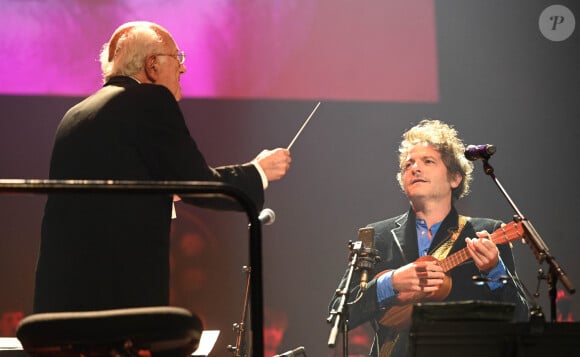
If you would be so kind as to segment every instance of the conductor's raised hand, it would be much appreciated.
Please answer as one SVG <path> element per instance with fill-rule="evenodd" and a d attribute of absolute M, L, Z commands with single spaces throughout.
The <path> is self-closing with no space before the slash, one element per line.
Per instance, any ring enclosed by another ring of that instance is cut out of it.
<path fill-rule="evenodd" d="M 285 176 L 288 171 L 290 167 L 291 159 L 290 151 L 286 149 L 282 148 L 279 148 L 271 150 L 264 150 L 254 159 L 262 169 L 267 177 L 268 181 L 273 181 L 278 180 Z"/>

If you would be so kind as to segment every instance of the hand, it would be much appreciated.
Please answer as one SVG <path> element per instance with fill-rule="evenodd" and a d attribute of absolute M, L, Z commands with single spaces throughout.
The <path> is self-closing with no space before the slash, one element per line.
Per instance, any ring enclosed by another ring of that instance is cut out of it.
<path fill-rule="evenodd" d="M 281 179 L 287 172 L 290 168 L 291 158 L 289 150 L 281 148 L 279 148 L 272 150 L 264 150 L 254 159 L 260 166 L 264 172 L 269 182 Z"/>
<path fill-rule="evenodd" d="M 499 262 L 499 251 L 495 243 L 490 239 L 490 234 L 486 231 L 476 232 L 477 238 L 466 238 L 467 249 L 475 264 L 480 271 L 487 273 L 497 266 Z"/>
<path fill-rule="evenodd" d="M 425 292 L 427 293 L 437 291 L 443 282 L 444 277 L 445 275 L 442 268 L 434 259 L 433 261 L 417 261 L 401 267 L 393 272 L 392 279 L 393 288 L 400 293 L 400 297 L 404 298 L 408 296 L 412 296 L 415 292 Z"/>

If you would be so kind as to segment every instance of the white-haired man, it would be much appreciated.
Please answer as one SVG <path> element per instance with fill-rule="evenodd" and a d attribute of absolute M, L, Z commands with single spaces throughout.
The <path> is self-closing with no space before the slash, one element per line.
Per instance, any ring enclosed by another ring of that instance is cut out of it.
<path fill-rule="evenodd" d="M 237 186 L 253 200 L 258 210 L 263 206 L 265 189 L 270 181 L 281 179 L 290 167 L 291 157 L 287 149 L 265 150 L 247 164 L 212 168 L 207 163 L 190 134 L 178 104 L 181 97 L 180 76 L 186 72 L 185 57 L 168 31 L 157 24 L 149 22 L 130 22 L 119 27 L 104 46 L 100 57 L 105 84 L 101 89 L 69 110 L 63 118 L 57 130 L 50 165 L 50 179 L 87 179 L 161 181 L 217 181 Z M 50 194 L 48 198 L 43 219 L 40 253 L 37 267 L 34 303 L 34 312 L 75 311 L 169 305 L 169 237 L 173 198 L 169 195 Z"/>

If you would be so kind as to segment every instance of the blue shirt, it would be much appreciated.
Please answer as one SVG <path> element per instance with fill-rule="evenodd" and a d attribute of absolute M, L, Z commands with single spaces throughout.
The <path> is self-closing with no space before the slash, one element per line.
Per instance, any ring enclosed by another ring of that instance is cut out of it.
<path fill-rule="evenodd" d="M 442 222 L 434 223 L 430 229 L 429 229 L 425 220 L 416 218 L 416 226 L 418 241 L 419 252 L 419 256 L 426 256 L 432 243 L 432 239 L 436 234 Z"/>

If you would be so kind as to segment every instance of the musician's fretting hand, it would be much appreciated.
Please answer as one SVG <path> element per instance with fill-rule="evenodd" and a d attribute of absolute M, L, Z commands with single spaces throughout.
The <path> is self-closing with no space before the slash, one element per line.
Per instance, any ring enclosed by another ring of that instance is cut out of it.
<path fill-rule="evenodd" d="M 466 238 L 467 249 L 475 264 L 480 271 L 487 272 L 491 271 L 492 269 L 496 267 L 499 261 L 499 251 L 497 247 L 490 238 L 490 234 L 486 231 L 476 232 L 477 238 Z"/>
<path fill-rule="evenodd" d="M 404 293 L 425 292 L 433 292 L 439 289 L 439 288 L 443 282 L 444 275 L 442 267 L 435 261 L 417 261 L 399 268 L 393 272 L 392 279 L 393 288 L 400 293 L 400 298 L 408 295 Z"/>
<path fill-rule="evenodd" d="M 269 182 L 281 179 L 287 172 L 289 170 L 291 161 L 290 151 L 286 149 L 280 148 L 272 150 L 264 150 L 254 159 L 260 166 L 263 170 Z"/>

